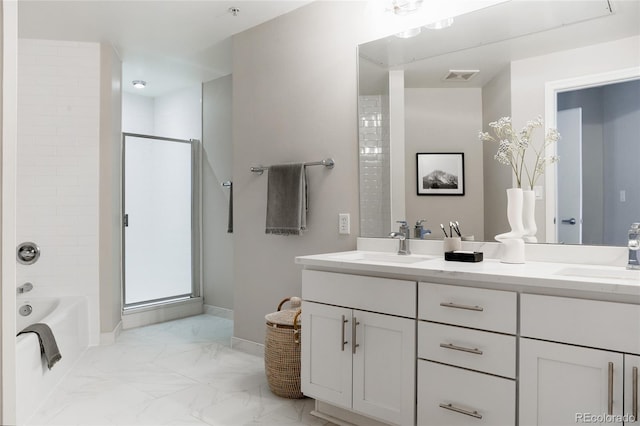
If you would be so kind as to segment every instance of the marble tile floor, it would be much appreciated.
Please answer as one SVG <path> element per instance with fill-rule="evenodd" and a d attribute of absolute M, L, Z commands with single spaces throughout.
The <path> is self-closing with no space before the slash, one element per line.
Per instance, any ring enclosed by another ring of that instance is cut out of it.
<path fill-rule="evenodd" d="M 312 399 L 292 400 L 278 397 L 270 392 L 264 372 L 264 362 L 262 358 L 231 349 L 232 321 L 209 315 L 201 315 L 124 331 L 114 344 L 89 348 L 73 369 L 61 382 L 58 387 L 29 420 L 28 426 L 90 426 L 115 425 L 119 426 L 150 425 L 192 426 L 203 425 L 227 426 L 256 425 L 285 425 L 326 426 L 332 424 L 309 415 L 315 403 Z"/>

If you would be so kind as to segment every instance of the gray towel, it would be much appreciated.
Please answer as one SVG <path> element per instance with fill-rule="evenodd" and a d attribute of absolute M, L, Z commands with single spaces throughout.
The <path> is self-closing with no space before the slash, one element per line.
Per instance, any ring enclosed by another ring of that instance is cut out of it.
<path fill-rule="evenodd" d="M 270 166 L 268 170 L 268 184 L 266 222 L 266 234 L 299 235 L 306 227 L 307 196 L 306 171 L 303 163 Z"/>
<path fill-rule="evenodd" d="M 45 358 L 48 368 L 50 369 L 62 358 L 52 331 L 48 325 L 43 323 L 36 323 L 28 326 L 18 333 L 18 335 L 30 332 L 35 333 L 38 337 L 41 351 L 41 355 Z"/>

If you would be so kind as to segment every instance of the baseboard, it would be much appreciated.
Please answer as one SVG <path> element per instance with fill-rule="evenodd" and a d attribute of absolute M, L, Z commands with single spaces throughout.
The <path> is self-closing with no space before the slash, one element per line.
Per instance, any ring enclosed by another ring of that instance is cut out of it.
<path fill-rule="evenodd" d="M 259 357 L 264 358 L 264 345 L 262 344 L 235 337 L 231 337 L 231 345 L 232 349 L 254 355 Z"/>
<path fill-rule="evenodd" d="M 204 304 L 204 313 L 206 314 L 215 316 L 231 320 L 235 319 L 234 318 L 234 311 L 230 309 L 209 305 Z"/>
<path fill-rule="evenodd" d="M 139 327 L 187 317 L 203 314 L 203 303 L 201 298 L 195 298 L 183 301 L 175 302 L 156 306 L 133 309 L 125 311 L 122 318 L 123 329 L 127 329 Z"/>
<path fill-rule="evenodd" d="M 123 328 L 123 323 L 121 319 L 111 332 L 105 332 L 100 334 L 100 340 L 99 345 L 110 345 L 114 343 L 121 332 Z"/>
<path fill-rule="evenodd" d="M 321 401 L 316 400 L 315 409 L 310 413 L 314 416 L 341 426 L 388 426 L 387 424 L 365 416 L 356 413 L 349 410 L 343 409 Z"/>

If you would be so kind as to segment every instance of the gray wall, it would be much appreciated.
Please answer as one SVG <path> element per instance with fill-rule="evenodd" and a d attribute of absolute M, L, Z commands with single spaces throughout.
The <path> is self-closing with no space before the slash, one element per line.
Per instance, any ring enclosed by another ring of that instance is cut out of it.
<path fill-rule="evenodd" d="M 257 342 L 264 342 L 264 314 L 274 311 L 281 298 L 301 294 L 301 267 L 294 264 L 294 256 L 355 249 L 358 222 L 357 89 L 356 49 L 362 13 L 366 5 L 361 2 L 315 2 L 284 16 L 234 36 L 233 44 L 233 166 L 235 223 L 234 274 L 235 285 L 234 304 L 234 337 Z M 330 156 L 336 160 L 336 166 L 332 171 L 319 166 L 308 169 L 309 198 L 308 231 L 302 236 L 265 235 L 266 188 L 268 175 L 259 176 L 248 171 L 251 166 L 303 161 L 316 161 Z M 338 235 L 338 213 L 350 213 L 352 234 L 347 236 Z"/>
<path fill-rule="evenodd" d="M 484 194 L 484 222 L 485 240 L 492 241 L 494 236 L 510 230 L 506 215 L 507 207 L 506 189 L 512 188 L 512 171 L 510 167 L 497 162 L 494 157 L 498 149 L 498 143 L 483 142 L 477 141 L 483 144 Z M 497 121 L 500 117 L 511 116 L 511 77 L 510 68 L 507 67 L 482 88 L 482 103 L 483 131 L 490 132 L 488 122 Z"/>
<path fill-rule="evenodd" d="M 605 147 L 604 152 L 605 168 L 604 195 L 605 207 L 604 243 L 610 245 L 626 245 L 628 240 L 627 233 L 631 223 L 640 221 L 640 94 L 640 80 L 608 86 L 604 90 L 603 98 Z M 620 198 L 620 190 L 626 190 L 626 201 L 622 202 Z"/>
<path fill-rule="evenodd" d="M 230 75 L 204 83 L 202 99 L 203 118 L 202 141 L 202 199 L 203 205 L 202 232 L 203 295 L 205 304 L 233 310 L 233 285 L 234 273 L 233 269 L 234 241 L 233 234 L 227 232 L 230 190 L 221 186 L 222 182 L 232 179 L 232 122 L 231 117 L 232 95 L 232 76 Z M 235 226 L 243 226 L 238 222 Z"/>
<path fill-rule="evenodd" d="M 407 88 L 405 92 L 405 179 L 407 220 L 411 226 L 419 219 L 427 219 L 426 227 L 432 230 L 432 238 L 441 239 L 443 235 L 438 224 L 455 220 L 459 221 L 464 234 L 473 235 L 479 240 L 484 240 L 484 211 L 478 208 L 483 202 L 483 184 L 482 145 L 477 138 L 478 131 L 482 128 L 482 111 L 481 88 L 462 89 L 458 88 L 433 89 Z M 421 152 L 464 153 L 465 196 L 417 196 L 416 154 Z M 391 218 L 397 221 L 404 218 Z"/>
<path fill-rule="evenodd" d="M 121 140 L 122 117 L 121 86 L 121 62 L 112 46 L 101 43 L 100 62 L 101 70 L 100 93 L 100 104 L 99 201 L 99 282 L 100 328 L 101 333 L 108 333 L 113 331 L 121 320 L 121 273 L 122 269 L 121 242 Z"/>
<path fill-rule="evenodd" d="M 583 174 L 582 178 L 583 190 L 583 205 L 582 209 L 583 219 L 583 244 L 603 244 L 604 234 L 604 160 L 603 91 L 601 87 L 566 92 L 558 94 L 558 110 L 562 110 L 580 107 L 582 108 L 582 156 Z"/>

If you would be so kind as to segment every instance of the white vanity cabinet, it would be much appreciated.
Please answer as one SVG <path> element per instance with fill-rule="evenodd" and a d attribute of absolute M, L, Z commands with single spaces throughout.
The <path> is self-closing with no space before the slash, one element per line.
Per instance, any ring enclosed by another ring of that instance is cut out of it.
<path fill-rule="evenodd" d="M 415 348 L 416 282 L 310 270 L 303 270 L 303 279 L 301 384 L 304 395 L 392 424 L 415 425 Z"/>
<path fill-rule="evenodd" d="M 617 424 L 633 424 L 637 417 L 638 389 L 637 377 L 640 348 L 640 305 L 538 295 L 522 294 L 521 299 L 520 381 L 520 425 L 574 425 L 578 423 Z"/>
<path fill-rule="evenodd" d="M 513 292 L 464 287 L 420 282 L 418 296 L 418 344 L 417 425 L 516 425 L 516 354 L 517 294 Z"/>

